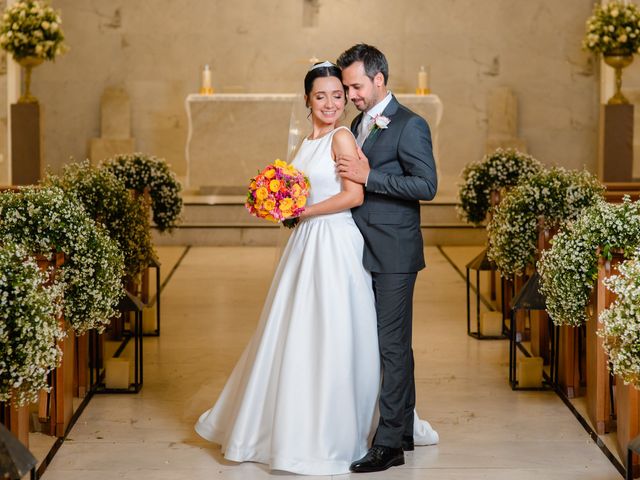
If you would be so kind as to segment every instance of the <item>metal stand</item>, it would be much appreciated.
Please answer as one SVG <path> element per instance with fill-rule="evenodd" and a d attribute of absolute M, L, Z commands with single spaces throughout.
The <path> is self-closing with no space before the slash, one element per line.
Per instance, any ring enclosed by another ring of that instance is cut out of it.
<path fill-rule="evenodd" d="M 100 371 L 102 363 L 102 354 L 99 343 L 99 337 L 94 330 L 89 342 L 90 355 L 94 363 L 90 368 L 90 383 L 94 393 L 137 393 L 141 390 L 143 383 L 143 354 L 142 313 L 144 306 L 140 300 L 125 290 L 125 294 L 120 301 L 118 308 L 122 315 L 134 313 L 134 320 L 129 330 L 125 330 L 126 339 L 113 357 L 118 357 L 132 338 L 134 342 L 134 381 L 126 388 L 119 389 L 107 388 L 104 382 L 104 372 Z"/>
<path fill-rule="evenodd" d="M 156 294 L 155 298 L 156 308 L 156 320 L 157 326 L 155 332 L 144 333 L 143 336 L 152 336 L 156 337 L 160 336 L 160 327 L 161 315 L 160 311 L 161 305 L 161 285 L 160 264 L 156 259 L 152 259 L 150 265 L 149 263 L 149 268 L 154 268 L 156 272 Z"/>
<path fill-rule="evenodd" d="M 36 467 L 37 461 L 33 455 L 5 426 L 0 423 L 0 474 L 1 478 L 5 478 L 19 480 L 29 472 L 32 480 L 37 479 Z"/>
<path fill-rule="evenodd" d="M 494 336 L 482 335 L 480 327 L 480 319 L 481 315 L 480 308 L 481 301 L 480 286 L 480 271 L 496 271 L 496 266 L 487 258 L 487 250 L 485 249 L 476 257 L 466 265 L 467 322 L 467 335 L 480 340 L 492 340 L 507 339 L 508 337 L 504 322 L 502 324 L 502 335 Z M 471 293 L 470 270 L 476 270 L 476 285 L 475 289 L 476 295 L 476 330 L 471 332 Z M 501 290 L 502 298 L 504 298 L 504 282 L 501 282 Z M 484 303 L 492 310 L 492 305 Z"/>
<path fill-rule="evenodd" d="M 633 461 L 633 454 L 640 454 L 640 436 L 638 436 L 629 442 L 627 449 L 627 459 L 626 466 L 627 464 L 625 479 L 628 480 L 633 480 L 634 476 Z"/>
<path fill-rule="evenodd" d="M 555 390 L 558 380 L 559 365 L 558 356 L 559 334 L 559 327 L 554 325 L 550 317 L 548 318 L 551 344 L 550 347 L 550 370 L 549 375 L 543 374 L 543 387 L 525 388 L 518 386 L 516 367 L 517 367 L 517 350 L 519 349 L 525 356 L 530 357 L 529 353 L 522 346 L 520 340 L 517 335 L 516 329 L 515 312 L 518 310 L 546 310 L 546 301 L 544 296 L 540 294 L 538 289 L 539 281 L 539 274 L 536 272 L 525 284 L 520 292 L 511 302 L 510 321 L 509 375 L 509 382 L 513 390 Z"/>

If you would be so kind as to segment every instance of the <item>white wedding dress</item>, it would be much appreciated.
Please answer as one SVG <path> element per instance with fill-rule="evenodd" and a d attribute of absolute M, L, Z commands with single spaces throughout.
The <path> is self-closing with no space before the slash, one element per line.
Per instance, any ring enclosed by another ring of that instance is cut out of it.
<path fill-rule="evenodd" d="M 225 458 L 236 462 L 251 461 L 267 464 L 273 469 L 313 475 L 347 474 L 351 463 L 365 455 L 373 429 L 380 381 L 380 370 L 375 307 L 370 275 L 362 265 L 363 238 L 348 211 L 314 217 L 301 221 L 291 235 L 277 268 L 255 333 L 234 369 L 214 407 L 201 415 L 195 427 L 199 436 L 221 445 Z M 331 154 L 331 145 L 335 130 L 318 139 L 304 140 L 292 164 L 309 177 L 311 186 L 309 204 L 317 203 L 338 193 L 342 187 Z M 417 445 L 438 443 L 437 433 L 416 417 L 414 439 Z"/>

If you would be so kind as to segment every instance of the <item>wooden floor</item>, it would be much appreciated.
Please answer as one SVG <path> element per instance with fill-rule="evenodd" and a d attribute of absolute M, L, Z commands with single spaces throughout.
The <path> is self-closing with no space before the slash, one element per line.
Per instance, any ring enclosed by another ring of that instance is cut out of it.
<path fill-rule="evenodd" d="M 202 440 L 192 429 L 197 416 L 212 405 L 253 330 L 275 266 L 276 249 L 263 247 L 191 247 L 169 280 L 162 296 L 162 337 L 145 339 L 145 385 L 138 395 L 95 395 L 43 476 L 45 480 L 181 479 L 206 480 L 218 479 L 247 480 L 275 477 L 297 478 L 293 475 L 271 471 L 258 464 L 235 464 L 222 459 L 219 448 Z M 414 306 L 414 341 L 418 412 L 440 432 L 440 446 L 420 447 L 406 455 L 406 465 L 377 474 L 353 475 L 365 479 L 490 479 L 494 480 L 617 479 L 622 478 L 557 396 L 550 392 L 512 392 L 507 383 L 508 344 L 504 341 L 478 341 L 466 336 L 465 286 L 461 277 L 437 248 L 426 248 L 428 268 L 418 276 Z M 479 248 L 449 247 L 444 252 L 460 266 L 475 256 Z M 160 248 L 164 277 L 181 256 L 182 248 Z"/>

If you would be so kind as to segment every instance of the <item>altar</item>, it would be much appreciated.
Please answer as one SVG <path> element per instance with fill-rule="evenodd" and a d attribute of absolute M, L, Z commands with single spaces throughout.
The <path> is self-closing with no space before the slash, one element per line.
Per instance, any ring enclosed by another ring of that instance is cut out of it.
<path fill-rule="evenodd" d="M 202 95 L 191 94 L 187 97 L 185 103 L 188 119 L 188 134 L 185 153 L 187 162 L 186 187 L 191 192 L 205 194 L 244 188 L 259 169 L 278 158 L 290 160 L 292 149 L 302 138 L 310 132 L 311 126 L 302 96 L 295 94 L 224 94 Z M 443 112 L 442 103 L 437 95 L 422 95 L 398 94 L 397 100 L 427 120 L 431 129 L 436 166 L 439 174 L 438 131 Z M 359 113 L 352 104 L 348 104 L 343 124 L 348 126 L 353 118 Z"/>

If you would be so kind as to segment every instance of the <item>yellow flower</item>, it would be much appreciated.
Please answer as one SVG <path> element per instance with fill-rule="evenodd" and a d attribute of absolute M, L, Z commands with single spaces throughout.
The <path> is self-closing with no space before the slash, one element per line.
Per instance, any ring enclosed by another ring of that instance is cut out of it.
<path fill-rule="evenodd" d="M 287 167 L 287 163 L 286 162 L 279 159 L 276 159 L 274 163 L 275 166 L 278 167 Z"/>
<path fill-rule="evenodd" d="M 263 205 L 265 210 L 270 211 L 274 209 L 275 207 L 275 202 L 274 200 L 268 199 L 269 200 L 265 200 Z"/>
<path fill-rule="evenodd" d="M 293 200 L 290 198 L 285 198 L 280 201 L 280 209 L 284 211 L 287 210 L 287 211 L 292 209 L 293 205 Z"/>
<path fill-rule="evenodd" d="M 272 192 L 278 192 L 280 189 L 281 182 L 278 180 L 271 180 L 269 187 Z"/>
<path fill-rule="evenodd" d="M 284 218 L 290 218 L 292 215 L 292 211 L 288 210 L 283 210 L 281 212 Z"/>
<path fill-rule="evenodd" d="M 299 184 L 294 184 L 292 188 L 292 192 L 294 197 L 298 197 L 300 194 L 302 190 Z"/>
<path fill-rule="evenodd" d="M 257 188 L 257 184 L 256 184 L 255 180 L 253 180 L 250 185 L 250 189 L 253 190 L 255 190 Z"/>
<path fill-rule="evenodd" d="M 269 179 L 270 179 L 274 177 L 276 173 L 274 169 L 270 168 L 271 169 L 266 170 L 264 174 L 265 177 Z"/>
<path fill-rule="evenodd" d="M 269 195 L 268 190 L 264 187 L 259 187 L 256 192 L 256 196 L 258 200 L 265 200 L 268 196 Z"/>
<path fill-rule="evenodd" d="M 271 215 L 266 215 L 264 218 L 269 221 L 274 222 L 272 223 L 276 223 L 279 221 Z"/>
<path fill-rule="evenodd" d="M 300 196 L 296 201 L 296 206 L 299 208 L 301 208 L 305 206 L 307 201 L 306 197 L 302 196 Z"/>

